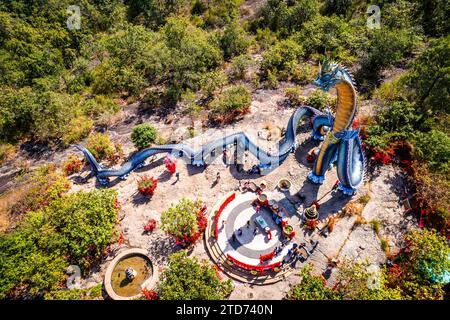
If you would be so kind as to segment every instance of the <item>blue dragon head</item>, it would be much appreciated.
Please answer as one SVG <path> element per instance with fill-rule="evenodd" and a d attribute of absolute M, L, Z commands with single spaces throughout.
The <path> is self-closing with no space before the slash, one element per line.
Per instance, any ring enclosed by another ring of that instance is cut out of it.
<path fill-rule="evenodd" d="M 327 91 L 333 87 L 336 83 L 343 79 L 345 75 L 343 71 L 338 64 L 333 62 L 329 62 L 329 60 L 325 58 L 321 66 L 317 77 L 314 83 L 317 86 L 322 90 Z"/>

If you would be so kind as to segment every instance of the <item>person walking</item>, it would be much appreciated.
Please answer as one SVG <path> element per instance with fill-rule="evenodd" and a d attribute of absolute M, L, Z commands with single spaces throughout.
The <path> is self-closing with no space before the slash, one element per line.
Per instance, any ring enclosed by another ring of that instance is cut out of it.
<path fill-rule="evenodd" d="M 250 223 L 251 223 L 249 219 L 247 222 L 247 229 L 251 228 L 250 227 Z"/>
<path fill-rule="evenodd" d="M 242 230 L 240 227 L 238 230 L 238 236 L 241 236 L 242 234 Z"/>

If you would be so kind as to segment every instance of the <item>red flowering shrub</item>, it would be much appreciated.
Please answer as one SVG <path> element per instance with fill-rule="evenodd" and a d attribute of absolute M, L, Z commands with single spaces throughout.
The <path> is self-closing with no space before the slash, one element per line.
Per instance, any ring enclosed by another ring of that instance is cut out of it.
<path fill-rule="evenodd" d="M 81 159 L 74 155 L 70 155 L 63 165 L 63 169 L 64 173 L 68 176 L 73 174 L 77 172 L 80 172 L 83 166 L 83 163 Z"/>
<path fill-rule="evenodd" d="M 154 290 L 149 290 L 145 288 L 143 290 L 142 288 L 142 293 L 147 300 L 156 300 L 158 299 L 158 295 L 157 292 L 153 291 Z"/>
<path fill-rule="evenodd" d="M 377 163 L 380 163 L 384 165 L 390 164 L 393 160 L 393 158 L 395 155 L 395 153 L 393 149 L 389 148 L 389 149 L 382 151 L 376 152 L 372 159 L 374 161 Z"/>
<path fill-rule="evenodd" d="M 171 156 L 167 156 L 164 162 L 165 162 L 166 168 L 171 174 L 174 174 L 176 171 L 176 159 Z"/>
<path fill-rule="evenodd" d="M 123 244 L 124 240 L 124 235 L 122 231 L 121 232 L 118 240 L 118 244 L 120 245 Z"/>
<path fill-rule="evenodd" d="M 145 196 L 152 196 L 157 186 L 157 179 L 155 179 L 146 175 L 144 175 L 139 179 L 138 184 L 138 189 L 141 194 Z"/>
<path fill-rule="evenodd" d="M 144 230 L 147 232 L 152 232 L 156 227 L 157 223 L 155 219 L 150 219 L 147 224 L 147 225 L 144 226 Z"/>
<path fill-rule="evenodd" d="M 114 200 L 114 208 L 116 209 L 120 209 L 121 205 L 121 204 L 117 198 Z"/>
<path fill-rule="evenodd" d="M 200 238 L 207 226 L 207 219 L 205 215 L 206 207 L 200 200 L 194 201 L 184 198 L 176 205 L 171 207 L 165 211 L 163 213 L 161 217 L 162 229 L 176 238 L 178 245 L 187 246 L 196 242 Z"/>

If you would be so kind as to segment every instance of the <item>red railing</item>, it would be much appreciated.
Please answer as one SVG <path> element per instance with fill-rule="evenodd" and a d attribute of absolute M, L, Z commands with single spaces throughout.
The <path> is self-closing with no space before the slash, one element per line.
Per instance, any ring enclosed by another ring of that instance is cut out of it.
<path fill-rule="evenodd" d="M 220 216 L 222 212 L 229 203 L 235 199 L 236 194 L 234 193 L 233 193 L 223 202 L 216 214 L 215 219 L 215 238 L 217 241 L 218 237 L 218 224 Z"/>
<path fill-rule="evenodd" d="M 281 265 L 281 261 L 268 265 L 259 265 L 261 266 L 250 265 L 240 261 L 232 257 L 231 255 L 227 254 L 227 258 L 231 260 L 235 264 L 240 267 L 244 269 L 252 271 L 253 270 L 261 272 L 261 273 L 268 270 L 273 271 L 273 270 L 275 267 L 279 267 Z"/>
<path fill-rule="evenodd" d="M 273 251 L 267 254 L 261 255 L 260 256 L 259 258 L 261 263 L 262 263 L 266 261 L 270 260 L 275 256 L 275 252 Z"/>

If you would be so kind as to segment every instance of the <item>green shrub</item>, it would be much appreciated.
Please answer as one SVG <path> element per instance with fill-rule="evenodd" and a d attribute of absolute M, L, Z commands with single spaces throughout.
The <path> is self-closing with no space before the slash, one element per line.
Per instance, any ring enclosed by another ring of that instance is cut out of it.
<path fill-rule="evenodd" d="M 33 121 L 32 136 L 33 140 L 40 141 L 53 141 L 62 138 L 66 131 L 68 126 L 79 110 L 79 97 L 66 94 L 61 94 L 53 92 L 46 92 L 38 95 L 38 101 L 39 105 L 33 109 L 32 114 Z"/>
<path fill-rule="evenodd" d="M 4 141 L 15 142 L 19 139 L 31 133 L 32 126 L 32 113 L 35 108 L 37 103 L 36 94 L 29 88 L 25 88 L 17 90 L 6 87 L 0 89 L 0 140 Z"/>
<path fill-rule="evenodd" d="M 225 59 L 229 59 L 233 57 L 238 55 L 245 54 L 250 44 L 250 39 L 249 41 L 248 36 L 242 27 L 241 27 L 236 23 L 232 23 L 225 29 L 220 39 L 220 45 Z"/>
<path fill-rule="evenodd" d="M 264 83 L 264 87 L 268 89 L 277 89 L 279 85 L 279 82 L 275 73 L 268 69 L 266 77 L 266 81 Z"/>
<path fill-rule="evenodd" d="M 423 113 L 432 113 L 432 115 L 444 116 L 450 112 L 450 76 L 448 71 L 450 67 L 450 36 L 443 38 L 430 41 L 430 46 L 421 53 L 412 63 L 412 67 L 407 81 L 414 94 L 415 100 Z"/>
<path fill-rule="evenodd" d="M 98 298 L 101 298 L 102 294 L 102 285 L 101 283 L 91 288 L 85 289 L 71 289 L 53 290 L 44 294 L 44 299 L 47 300 L 90 300 Z"/>
<path fill-rule="evenodd" d="M 365 205 L 370 201 L 371 197 L 369 193 L 367 193 L 358 198 L 358 202 L 364 205 Z"/>
<path fill-rule="evenodd" d="M 169 256 L 169 262 L 168 266 L 161 275 L 160 283 L 158 284 L 157 291 L 161 300 L 223 300 L 233 291 L 231 280 L 221 281 L 218 277 L 215 268 L 204 261 L 200 263 L 197 258 L 191 258 L 187 256 L 186 252 L 180 251 Z"/>
<path fill-rule="evenodd" d="M 104 114 L 113 114 L 117 113 L 120 109 L 120 107 L 113 99 L 103 95 L 96 95 L 95 97 L 86 100 L 81 107 L 83 112 L 87 116 L 94 117 L 96 118 Z"/>
<path fill-rule="evenodd" d="M 251 100 L 251 94 L 249 90 L 244 86 L 238 85 L 240 86 L 233 86 L 225 90 L 220 94 L 211 102 L 209 106 L 211 110 L 211 116 L 214 121 L 223 122 L 229 122 L 234 120 L 237 116 L 247 113 L 250 106 Z"/>
<path fill-rule="evenodd" d="M 350 263 L 348 260 L 341 263 L 337 276 L 337 285 L 339 288 L 339 292 L 344 300 L 398 300 L 402 299 L 401 291 L 397 288 L 390 288 L 387 281 L 386 270 L 381 267 L 378 272 L 371 275 L 368 262 L 362 262 Z M 373 284 L 370 286 L 367 284 Z"/>
<path fill-rule="evenodd" d="M 366 78 L 378 81 L 381 71 L 386 68 L 393 66 L 400 62 L 404 58 L 410 56 L 413 50 L 417 45 L 420 38 L 410 31 L 408 30 L 384 30 L 375 30 L 369 34 L 369 43 L 367 47 L 367 54 L 362 58 L 361 65 L 361 69 L 356 73 L 356 78 L 359 83 L 363 83 Z"/>
<path fill-rule="evenodd" d="M 287 299 L 292 300 L 335 300 L 339 299 L 338 293 L 329 288 L 325 286 L 325 281 L 324 277 L 312 275 L 311 267 L 308 263 L 301 271 L 300 275 L 302 279 L 300 283 L 293 286 L 287 295 Z"/>
<path fill-rule="evenodd" d="M 402 101 L 407 100 L 409 94 L 407 88 L 406 89 L 407 74 L 402 74 L 391 81 L 386 81 L 382 83 L 379 87 L 374 90 L 372 97 L 379 100 L 384 104 L 388 104 L 397 101 Z"/>
<path fill-rule="evenodd" d="M 324 6 L 324 10 L 325 14 L 330 15 L 334 14 L 341 15 L 345 17 L 349 12 L 352 6 L 352 0 L 326 0 Z"/>
<path fill-rule="evenodd" d="M 430 124 L 426 118 L 422 114 L 418 114 L 414 105 L 408 102 L 396 101 L 391 104 L 391 107 L 385 107 L 376 113 L 376 123 L 368 126 L 367 131 L 368 136 L 365 140 L 366 145 L 379 150 L 384 149 L 392 142 L 398 140 L 412 140 L 414 134 L 419 130 L 426 130 Z"/>
<path fill-rule="evenodd" d="M 128 2 L 128 15 L 131 20 L 138 22 L 143 23 L 150 28 L 155 29 L 163 25 L 168 17 L 172 15 L 180 14 L 190 4 L 189 1 L 183 0 L 160 1 L 156 0 L 151 0 L 147 1 L 132 1 Z"/>
<path fill-rule="evenodd" d="M 100 258 L 106 247 L 110 243 L 114 233 L 114 227 L 117 220 L 117 212 L 114 206 L 117 194 L 112 189 L 85 193 L 80 192 L 67 195 L 52 202 L 46 207 L 41 210 L 29 213 L 20 226 L 10 233 L 0 235 L 0 297 L 23 298 L 27 296 L 35 297 L 50 290 L 59 287 L 65 277 L 65 270 L 69 264 L 74 263 L 86 269 Z"/>
<path fill-rule="evenodd" d="M 142 149 L 147 147 L 151 145 L 151 144 L 155 142 L 157 134 L 156 130 L 152 125 L 146 124 L 141 124 L 136 126 L 135 126 L 131 135 L 131 139 L 133 143 L 138 149 Z"/>
<path fill-rule="evenodd" d="M 66 130 L 63 134 L 62 139 L 63 143 L 66 145 L 79 141 L 88 136 L 91 131 L 93 127 L 94 123 L 90 118 L 84 116 L 80 116 L 72 119 L 67 125 Z"/>
<path fill-rule="evenodd" d="M 285 37 L 296 31 L 301 30 L 303 25 L 308 21 L 313 20 L 319 13 L 319 5 L 317 1 L 309 0 L 283 1 L 285 0 L 272 0 L 267 2 L 264 6 L 262 6 L 258 13 L 258 17 L 253 24 L 253 29 L 260 28 L 267 28 L 278 33 L 283 37 Z"/>
<path fill-rule="evenodd" d="M 449 34 L 450 30 L 450 25 L 448 17 L 449 15 L 449 5 L 445 1 L 433 0 L 431 1 L 418 1 L 415 10 L 415 14 L 419 17 L 418 21 L 416 17 L 415 22 L 420 21 L 426 33 L 432 36 L 444 36 Z"/>
<path fill-rule="evenodd" d="M 271 46 L 267 51 L 263 53 L 263 59 L 261 69 L 263 76 L 267 76 L 269 71 L 276 75 L 281 77 L 286 78 L 294 71 L 299 61 L 303 54 L 303 48 L 295 42 L 291 40 L 282 40 Z"/>
<path fill-rule="evenodd" d="M 445 271 L 450 269 L 450 261 L 448 258 L 450 254 L 450 249 L 446 239 L 432 230 L 422 229 L 418 229 L 410 232 L 405 239 L 409 242 L 408 251 L 397 256 L 395 261 L 399 266 L 402 272 L 401 275 L 393 275 L 390 280 L 392 286 L 397 286 L 403 290 L 403 294 L 406 299 L 417 299 L 434 300 L 443 298 L 443 284 L 432 282 L 433 275 L 439 276 Z"/>
<path fill-rule="evenodd" d="M 107 134 L 99 133 L 94 133 L 89 136 L 87 142 L 87 148 L 92 154 L 95 157 L 97 161 L 99 161 L 113 157 L 116 151 L 114 145 Z"/>
<path fill-rule="evenodd" d="M 177 204 L 172 206 L 163 212 L 161 216 L 161 227 L 164 231 L 173 236 L 182 239 L 184 235 L 191 237 L 196 233 L 197 233 L 199 229 L 197 221 L 198 215 L 197 215 L 200 209 L 201 203 L 202 202 L 198 200 L 194 201 L 186 198 L 182 198 Z"/>
<path fill-rule="evenodd" d="M 418 158 L 426 162 L 431 169 L 438 172 L 445 173 L 450 173 L 450 137 L 445 133 L 437 130 L 433 130 L 426 133 L 417 133 L 414 138 L 415 153 Z"/>
<path fill-rule="evenodd" d="M 300 87 L 296 86 L 297 87 L 286 88 L 285 90 L 285 94 L 291 104 L 291 105 L 298 106 L 304 104 L 306 101 L 305 97 L 302 94 Z"/>
<path fill-rule="evenodd" d="M 45 142 L 52 142 L 61 139 L 66 131 L 70 122 L 76 115 L 79 109 L 79 97 L 71 95 L 53 92 L 36 92 L 28 88 L 16 90 L 8 88 L 4 88 L 0 90 L 0 140 L 15 142 L 19 139 L 27 137 L 31 138 L 36 141 Z"/>
<path fill-rule="evenodd" d="M 327 106 L 329 106 L 333 107 L 336 101 L 328 94 L 319 89 L 315 89 L 309 96 L 306 101 L 306 105 L 308 105 L 320 110 L 325 110 Z"/>
<path fill-rule="evenodd" d="M 296 82 L 296 83 L 304 85 L 312 82 L 315 78 L 317 74 L 317 69 L 313 67 L 309 64 L 305 63 L 304 64 L 300 64 L 293 70 L 292 75 L 292 81 Z"/>
<path fill-rule="evenodd" d="M 241 0 L 199 0 L 203 5 L 204 10 L 203 13 L 203 19 L 206 26 L 213 27 L 222 27 L 234 21 L 237 17 L 240 4 L 244 1 Z"/>
<path fill-rule="evenodd" d="M 355 34 L 362 38 L 364 37 L 364 33 L 359 30 L 355 30 L 343 19 L 336 16 L 329 17 L 325 16 L 316 16 L 313 20 L 306 22 L 301 30 L 292 36 L 292 39 L 301 45 L 304 49 L 305 56 L 309 57 L 314 54 L 326 54 L 337 60 L 346 63 L 354 61 L 355 59 L 354 55 L 361 39 L 356 39 Z"/>
<path fill-rule="evenodd" d="M 381 222 L 378 220 L 374 219 L 369 222 L 374 231 L 377 235 L 379 235 L 381 226 Z"/>
<path fill-rule="evenodd" d="M 249 56 L 245 55 L 241 55 L 232 59 L 231 63 L 230 78 L 233 80 L 243 80 L 245 77 L 247 69 L 250 65 L 251 63 L 251 59 Z"/>
<path fill-rule="evenodd" d="M 257 42 L 262 49 L 267 49 L 277 41 L 277 37 L 276 36 L 270 29 L 266 28 L 262 29 L 258 28 L 256 31 L 256 36 L 255 38 Z"/>
<path fill-rule="evenodd" d="M 94 191 L 86 193 L 81 192 L 70 194 L 51 203 L 48 207 L 44 208 L 44 216 L 47 216 L 58 232 L 63 241 L 64 249 L 71 258 L 81 266 L 87 268 L 103 254 L 103 250 L 110 244 L 114 234 L 114 227 L 117 220 L 117 213 L 115 206 L 116 192 L 112 190 L 105 191 Z"/>
<path fill-rule="evenodd" d="M 0 164 L 1 166 L 4 162 L 9 160 L 12 159 L 16 152 L 16 148 L 13 145 L 9 144 L 5 143 L 7 144 L 0 143 Z"/>
<path fill-rule="evenodd" d="M 200 80 L 200 85 L 201 89 L 207 97 L 213 95 L 216 90 L 221 88 L 227 84 L 227 80 L 228 80 L 226 75 L 223 71 L 219 70 L 216 70 L 203 74 Z"/>
<path fill-rule="evenodd" d="M 179 18 L 169 18 L 167 23 L 162 30 L 165 44 L 169 52 L 169 56 L 165 62 L 168 67 L 168 71 L 164 74 L 167 77 L 170 88 L 175 93 L 173 98 L 178 100 L 184 89 L 198 90 L 206 73 L 213 71 L 222 63 L 222 55 L 218 46 L 210 40 L 208 33 L 193 26 L 188 20 Z"/>
<path fill-rule="evenodd" d="M 389 243 L 387 239 L 383 238 L 380 239 L 380 244 L 381 248 L 386 255 L 389 255 L 390 249 Z"/>
<path fill-rule="evenodd" d="M 150 32 L 142 26 L 125 25 L 125 27 L 111 34 L 106 35 L 102 38 L 96 44 L 94 53 L 99 56 L 100 63 L 91 71 L 92 79 L 92 87 L 94 92 L 107 94 L 121 91 L 126 94 L 136 95 L 148 84 L 150 79 L 156 83 L 163 74 L 165 66 L 162 62 L 168 60 L 168 51 L 162 40 L 160 35 Z"/>

